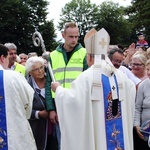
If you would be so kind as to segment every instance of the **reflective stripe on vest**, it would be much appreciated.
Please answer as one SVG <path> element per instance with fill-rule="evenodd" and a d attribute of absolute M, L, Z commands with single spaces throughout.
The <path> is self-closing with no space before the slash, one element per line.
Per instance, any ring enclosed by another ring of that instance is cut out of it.
<path fill-rule="evenodd" d="M 78 76 L 83 70 L 83 63 L 86 53 L 86 52 L 85 48 L 81 48 L 81 49 L 75 52 L 74 52 L 69 61 L 67 65 L 65 63 L 64 58 L 62 53 L 55 50 L 56 51 L 53 51 L 50 55 L 52 62 L 52 68 L 56 81 L 60 82 L 62 86 L 66 88 L 70 88 L 70 83 L 75 80 Z M 54 98 L 54 93 L 53 96 Z"/>

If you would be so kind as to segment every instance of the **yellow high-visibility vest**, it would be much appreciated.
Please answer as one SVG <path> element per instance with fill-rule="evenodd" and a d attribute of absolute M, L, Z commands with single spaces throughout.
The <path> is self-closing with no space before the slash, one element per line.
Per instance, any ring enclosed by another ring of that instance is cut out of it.
<path fill-rule="evenodd" d="M 84 48 L 79 48 L 81 49 L 73 53 L 68 63 L 66 64 L 64 60 L 63 54 L 60 52 L 56 50 L 50 53 L 51 60 L 52 64 L 52 68 L 54 75 L 56 81 L 60 82 L 63 87 L 66 88 L 70 88 L 70 85 L 72 81 L 74 81 L 83 70 L 83 63 L 86 53 L 86 49 Z M 54 94 L 52 91 L 52 95 L 54 98 Z"/>
<path fill-rule="evenodd" d="M 15 71 L 22 73 L 25 77 L 26 74 L 26 71 L 24 66 L 18 63 L 17 62 L 14 70 Z"/>

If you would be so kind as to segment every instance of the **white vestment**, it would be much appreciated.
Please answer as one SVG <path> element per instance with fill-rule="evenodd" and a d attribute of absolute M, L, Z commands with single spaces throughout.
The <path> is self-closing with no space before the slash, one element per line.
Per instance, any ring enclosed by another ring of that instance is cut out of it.
<path fill-rule="evenodd" d="M 140 79 L 133 74 L 129 69 L 124 66 L 120 66 L 119 69 L 120 70 L 126 74 L 128 78 L 132 80 L 136 86 L 137 85 L 141 82 L 141 79 Z"/>
<path fill-rule="evenodd" d="M 64 89 L 63 87 L 59 86 L 56 90 L 55 102 L 56 104 L 59 121 L 61 133 L 61 150 L 107 150 L 105 124 L 104 109 L 104 105 L 103 94 L 101 94 L 101 100 L 91 100 L 91 95 L 93 80 L 93 66 L 87 70 L 82 73 L 71 85 L 71 89 Z M 122 110 L 121 108 L 124 140 L 124 150 L 133 150 L 133 138 L 132 134 L 133 126 L 134 106 L 135 96 L 135 86 L 132 81 L 127 78 L 124 73 L 117 69 L 116 72 L 122 77 L 123 89 L 122 94 L 123 99 L 121 100 Z M 115 150 L 111 148 L 110 150 Z"/>
<path fill-rule="evenodd" d="M 27 82 L 23 75 L 17 72 L 16 72 L 9 70 L 5 70 L 4 71 L 0 65 L 0 71 L 3 70 L 3 77 L 4 93 L 5 107 L 6 117 L 5 115 L 6 120 L 7 130 L 5 133 L 7 137 L 7 140 L 8 150 L 37 150 L 36 145 L 32 132 L 31 128 L 27 119 L 29 119 L 31 114 L 33 97 L 34 92 L 30 85 Z M 2 147 L 6 144 L 2 145 L 4 143 L 1 143 Z M 3 142 L 5 143 L 6 141 Z"/>

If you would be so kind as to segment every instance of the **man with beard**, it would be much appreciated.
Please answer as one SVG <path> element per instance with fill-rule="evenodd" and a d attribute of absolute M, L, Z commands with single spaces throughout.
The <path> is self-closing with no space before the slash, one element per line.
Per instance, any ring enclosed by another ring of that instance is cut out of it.
<path fill-rule="evenodd" d="M 108 54 L 108 56 L 113 64 L 116 69 L 117 67 L 117 69 L 121 66 L 122 62 L 124 59 L 124 55 L 122 50 L 118 48 L 113 48 L 115 49 L 110 50 Z"/>
<path fill-rule="evenodd" d="M 134 75 L 129 69 L 122 65 L 122 63 L 124 59 L 124 54 L 122 50 L 118 48 L 115 48 L 113 49 L 108 52 L 108 56 L 115 68 L 119 69 L 120 70 L 126 74 L 128 78 L 132 80 L 136 86 L 142 81 Z"/>

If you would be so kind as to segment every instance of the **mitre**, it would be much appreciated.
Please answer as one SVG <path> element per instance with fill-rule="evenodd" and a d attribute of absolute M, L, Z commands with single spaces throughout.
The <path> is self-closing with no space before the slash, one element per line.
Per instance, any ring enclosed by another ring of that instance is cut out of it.
<path fill-rule="evenodd" d="M 87 53 L 96 55 L 100 55 L 102 54 L 106 55 L 108 50 L 108 48 L 110 41 L 110 37 L 106 30 L 103 28 L 97 32 L 94 28 L 92 29 L 85 35 L 84 39 L 85 47 L 87 51 Z"/>

